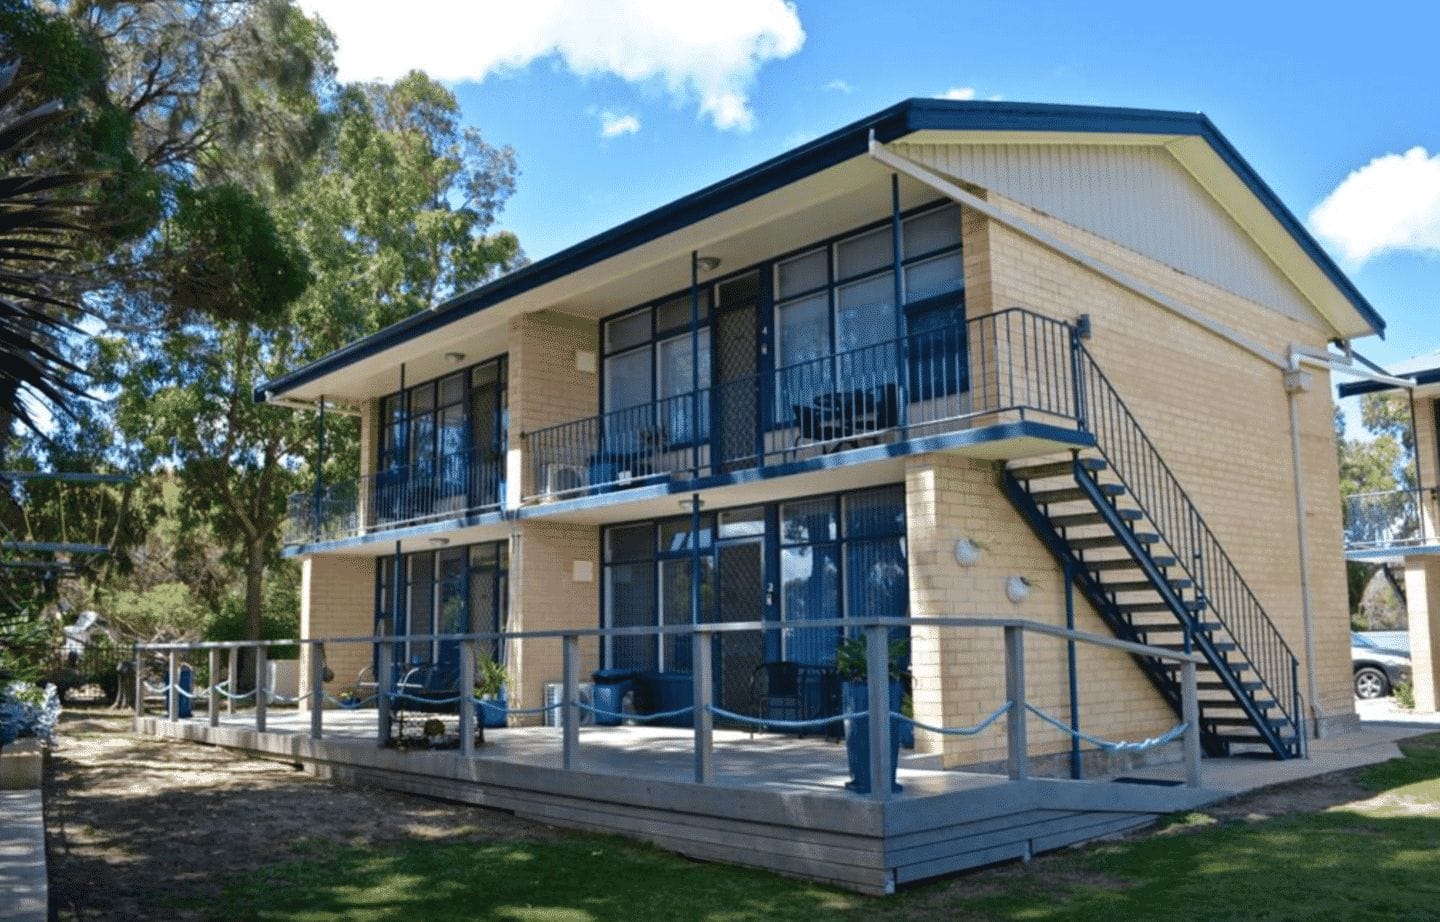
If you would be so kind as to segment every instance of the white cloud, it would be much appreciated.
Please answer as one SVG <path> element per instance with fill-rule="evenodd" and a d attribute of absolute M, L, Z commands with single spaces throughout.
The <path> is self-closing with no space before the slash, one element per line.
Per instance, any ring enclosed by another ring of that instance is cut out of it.
<path fill-rule="evenodd" d="M 719 129 L 749 130 L 755 123 L 749 94 L 760 68 L 769 61 L 790 57 L 801 49 L 806 37 L 793 2 L 786 0 L 614 0 L 527 0 L 517 3 L 464 0 L 411 0 L 399 16 L 390 0 L 300 0 L 307 12 L 320 15 L 338 36 L 337 63 L 341 80 L 392 80 L 417 67 L 445 82 L 481 81 L 492 74 L 521 71 L 539 59 L 553 58 L 577 76 L 614 76 L 631 83 L 658 83 L 677 102 L 694 105 Z"/>
<path fill-rule="evenodd" d="M 844 94 L 849 94 L 853 92 L 853 87 L 846 81 L 837 77 L 825 84 L 823 88 L 828 91 L 837 92 Z"/>
<path fill-rule="evenodd" d="M 976 94 L 975 88 L 971 87 L 952 87 L 942 94 L 941 98 L 951 100 L 971 100 L 975 98 Z"/>
<path fill-rule="evenodd" d="M 1324 241 L 1337 250 L 1344 259 L 1358 265 L 1385 251 L 1406 250 L 1440 255 L 1440 153 L 1432 155 L 1418 145 L 1401 154 L 1386 154 L 1351 172 L 1309 215 L 1309 224 Z"/>
<path fill-rule="evenodd" d="M 610 138 L 637 133 L 641 127 L 640 119 L 632 114 L 622 114 L 613 112 L 609 110 L 602 110 L 597 113 L 601 126 L 600 133 L 603 138 Z"/>

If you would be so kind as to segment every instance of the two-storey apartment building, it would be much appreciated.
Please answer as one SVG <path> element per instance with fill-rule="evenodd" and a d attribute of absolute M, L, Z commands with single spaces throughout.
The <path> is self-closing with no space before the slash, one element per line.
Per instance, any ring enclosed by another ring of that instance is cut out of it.
<path fill-rule="evenodd" d="M 1210 753 L 1254 745 L 1288 757 L 1303 752 L 1303 732 L 1353 721 L 1327 345 L 1380 332 L 1384 322 L 1204 115 L 1073 106 L 908 100 L 507 275 L 264 385 L 256 399 L 353 408 L 362 421 L 361 479 L 294 498 L 290 552 L 304 563 L 303 635 L 368 635 L 379 621 L 395 633 L 764 621 L 774 629 L 720 638 L 714 665 L 717 704 L 746 713 L 756 672 L 771 661 L 831 669 L 842 630 L 806 628 L 807 621 L 882 615 L 1020 617 L 1204 652 L 1202 724 Z M 1174 724 L 1180 697 L 1174 668 L 1113 650 L 1071 658 L 1062 644 L 1030 658 L 1031 698 L 1055 714 L 1074 708 L 1086 732 L 1111 739 L 1144 739 Z M 933 726 L 971 724 L 994 707 L 1005 684 L 998 638 L 915 626 L 908 635 L 914 717 Z M 519 642 L 486 652 L 507 664 L 512 705 L 537 705 L 562 672 L 557 645 Z M 584 650 L 591 666 L 689 674 L 689 645 L 632 635 Z M 957 766 L 1002 759 L 1005 734 L 941 737 L 920 731 L 918 745 Z M 1037 724 L 1031 749 L 1064 753 L 1070 737 Z M 426 642 L 398 653 L 423 662 L 456 656 L 453 646 Z M 367 663 L 333 661 L 339 688 Z"/>

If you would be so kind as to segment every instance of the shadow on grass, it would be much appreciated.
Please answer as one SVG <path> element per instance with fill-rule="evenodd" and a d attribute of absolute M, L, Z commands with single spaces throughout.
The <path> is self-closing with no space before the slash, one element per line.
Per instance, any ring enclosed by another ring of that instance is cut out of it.
<path fill-rule="evenodd" d="M 554 920 L 583 922 L 639 922 L 676 919 L 775 920 L 813 920 L 877 905 L 874 901 L 757 871 L 694 862 L 618 838 L 576 834 L 556 843 L 411 843 L 379 849 L 341 849 L 319 854 L 312 844 L 304 860 L 248 875 L 226 887 L 220 900 L 207 905 L 177 900 L 176 907 L 201 911 L 213 919 L 300 920 Z"/>

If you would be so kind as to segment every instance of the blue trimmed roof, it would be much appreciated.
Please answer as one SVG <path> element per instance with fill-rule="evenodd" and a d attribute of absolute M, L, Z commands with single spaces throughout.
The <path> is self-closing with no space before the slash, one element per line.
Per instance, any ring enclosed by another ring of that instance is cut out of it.
<path fill-rule="evenodd" d="M 1431 352 L 1395 363 L 1384 370 L 1393 377 L 1411 379 L 1419 386 L 1440 383 L 1440 350 Z M 1373 380 L 1362 380 L 1339 384 L 1337 389 L 1340 397 L 1347 397 L 1396 389 L 1395 385 Z"/>
<path fill-rule="evenodd" d="M 1243 182 L 1378 334 L 1382 334 L 1386 323 L 1290 211 L 1204 114 L 1141 109 L 1029 103 L 909 99 L 617 226 L 352 343 L 301 368 L 260 385 L 253 396 L 262 402 L 266 392 L 281 393 L 494 305 L 867 152 L 870 131 L 884 144 L 918 131 L 1030 131 L 1161 134 L 1201 137 Z"/>

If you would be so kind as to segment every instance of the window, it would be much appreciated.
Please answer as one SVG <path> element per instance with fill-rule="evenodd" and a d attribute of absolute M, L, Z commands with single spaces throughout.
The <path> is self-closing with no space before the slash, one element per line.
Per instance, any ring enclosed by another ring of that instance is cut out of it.
<path fill-rule="evenodd" d="M 381 424 L 375 504 L 377 514 L 382 521 L 403 521 L 445 511 L 499 503 L 508 411 L 505 357 L 500 357 L 444 377 L 419 384 L 381 399 Z"/>
<path fill-rule="evenodd" d="M 605 350 L 603 386 L 606 438 L 615 450 L 634 451 L 640 446 L 665 447 L 705 438 L 708 431 L 708 397 L 701 397 L 698 424 L 693 399 L 685 399 L 693 392 L 696 372 L 691 327 L 692 300 L 688 292 L 603 322 L 603 338 Z M 710 387 L 709 291 L 701 290 L 699 303 L 698 378 L 702 392 Z"/>
<path fill-rule="evenodd" d="M 397 635 L 499 631 L 504 627 L 508 610 L 508 543 L 500 541 L 405 554 L 400 558 L 403 583 L 399 613 L 392 631 Z M 457 642 L 407 641 L 396 645 L 396 663 L 454 665 L 459 662 Z M 376 621 L 390 615 L 395 601 L 391 593 L 395 556 L 377 558 Z M 492 641 L 477 642 L 478 654 L 500 662 L 504 651 Z"/>
<path fill-rule="evenodd" d="M 717 609 L 716 560 L 724 549 L 755 538 L 764 540 L 765 574 L 754 591 L 768 593 L 766 586 L 778 584 L 778 615 L 783 625 L 783 650 L 772 650 L 770 656 L 811 665 L 832 665 L 843 632 L 837 628 L 806 628 L 804 622 L 866 616 L 905 616 L 908 611 L 908 568 L 906 556 L 904 490 L 898 485 L 704 514 L 698 536 L 688 515 L 608 528 L 604 536 L 604 623 L 611 627 L 664 625 L 728 619 L 727 612 Z M 611 667 L 650 670 L 685 671 L 690 668 L 689 636 L 678 635 L 658 641 L 655 636 L 611 638 L 606 661 Z M 693 551 L 699 547 L 701 612 L 692 616 Z"/>

